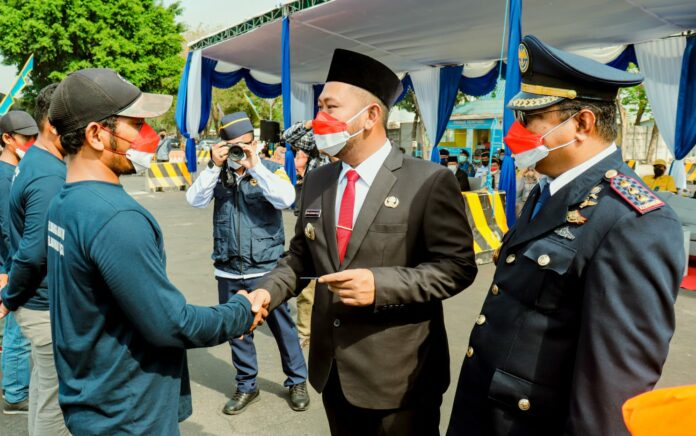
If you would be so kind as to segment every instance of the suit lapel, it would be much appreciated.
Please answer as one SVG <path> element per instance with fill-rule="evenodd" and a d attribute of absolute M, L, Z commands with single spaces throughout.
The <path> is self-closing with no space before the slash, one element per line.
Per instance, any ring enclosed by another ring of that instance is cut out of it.
<path fill-rule="evenodd" d="M 397 179 L 393 172 L 396 169 L 401 167 L 403 161 L 403 157 L 398 149 L 392 148 L 392 150 L 381 167 L 372 183 L 358 215 L 352 234 L 347 247 L 342 269 L 347 268 L 354 257 L 367 234 L 369 229 L 382 206 L 387 196 L 394 185 Z"/>
<path fill-rule="evenodd" d="M 328 185 L 322 192 L 322 208 L 324 212 L 324 216 L 322 220 L 324 237 L 325 237 L 331 262 L 337 272 L 339 268 L 339 261 L 336 236 L 336 226 L 335 205 L 336 201 L 338 180 L 342 166 L 340 162 L 333 163 L 335 167 L 333 171 L 329 176 Z"/>

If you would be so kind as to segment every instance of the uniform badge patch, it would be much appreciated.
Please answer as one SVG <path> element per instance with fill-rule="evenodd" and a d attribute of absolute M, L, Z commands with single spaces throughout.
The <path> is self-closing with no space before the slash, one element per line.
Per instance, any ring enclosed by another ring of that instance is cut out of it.
<path fill-rule="evenodd" d="M 624 174 L 614 171 L 613 177 L 608 177 L 609 174 L 604 175 L 610 179 L 611 188 L 637 211 L 642 214 L 658 209 L 664 206 L 664 202 L 657 197 L 654 192 L 649 189 L 637 180 Z"/>
<path fill-rule="evenodd" d="M 305 218 L 320 218 L 321 214 L 321 209 L 306 209 L 304 214 Z"/>
<path fill-rule="evenodd" d="M 315 238 L 315 231 L 314 226 L 310 223 L 308 223 L 305 228 L 304 232 L 306 237 L 310 240 L 314 240 Z"/>
<path fill-rule="evenodd" d="M 567 212 L 567 214 L 566 218 L 568 223 L 580 225 L 584 224 L 587 220 L 580 212 L 579 210 L 572 210 Z"/>
<path fill-rule="evenodd" d="M 566 239 L 570 240 L 574 240 L 575 236 L 571 231 L 568 225 L 563 227 L 558 228 L 553 232 L 556 234 Z"/>

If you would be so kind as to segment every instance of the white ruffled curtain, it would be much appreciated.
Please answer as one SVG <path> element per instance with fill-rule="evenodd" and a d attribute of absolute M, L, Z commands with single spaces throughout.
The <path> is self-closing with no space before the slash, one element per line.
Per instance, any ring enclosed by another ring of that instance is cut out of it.
<path fill-rule="evenodd" d="M 312 84 L 293 82 L 292 86 L 291 119 L 292 123 L 309 120 L 314 117 L 314 93 Z"/>
<path fill-rule="evenodd" d="M 201 114 L 201 85 L 202 63 L 202 54 L 201 50 L 197 50 L 192 53 L 187 86 L 186 124 L 186 127 L 192 139 L 198 138 L 198 134 Z"/>
<path fill-rule="evenodd" d="M 645 77 L 645 90 L 652 109 L 653 115 L 658 126 L 662 137 L 674 157 L 675 151 L 675 130 L 679 87 L 680 83 L 683 55 L 686 44 L 686 37 L 678 37 L 652 41 L 635 45 L 636 54 L 641 72 Z M 678 189 L 686 189 L 686 175 L 683 161 L 675 160 L 670 170 Z"/>
<path fill-rule="evenodd" d="M 420 112 L 426 131 L 428 138 L 433 145 L 435 144 L 437 129 L 437 125 L 440 85 L 440 68 L 431 68 L 410 73 L 410 75 L 413 85 Z"/>

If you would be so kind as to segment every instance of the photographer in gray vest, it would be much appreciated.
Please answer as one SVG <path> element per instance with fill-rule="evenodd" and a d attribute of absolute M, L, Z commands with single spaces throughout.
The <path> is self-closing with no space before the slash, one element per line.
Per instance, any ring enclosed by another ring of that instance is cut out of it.
<path fill-rule="evenodd" d="M 258 280 L 274 268 L 284 251 L 284 236 L 282 210 L 290 207 L 295 202 L 295 190 L 281 165 L 272 161 L 259 159 L 251 121 L 245 112 L 238 112 L 223 116 L 219 130 L 222 141 L 211 148 L 211 160 L 186 193 L 187 200 L 192 207 L 205 208 L 214 198 L 213 232 L 214 242 L 213 259 L 220 303 L 225 303 L 240 289 L 255 289 Z M 308 410 L 309 400 L 306 386 L 307 370 L 295 326 L 286 303 L 273 311 L 266 320 L 277 342 L 281 355 L 283 369 L 287 377 L 284 384 L 289 390 L 291 409 L 298 411 Z M 230 341 L 233 363 L 237 371 L 237 388 L 231 399 L 223 408 L 224 413 L 234 415 L 243 412 L 249 404 L 258 400 L 259 392 L 256 381 L 258 369 L 253 333 Z"/>

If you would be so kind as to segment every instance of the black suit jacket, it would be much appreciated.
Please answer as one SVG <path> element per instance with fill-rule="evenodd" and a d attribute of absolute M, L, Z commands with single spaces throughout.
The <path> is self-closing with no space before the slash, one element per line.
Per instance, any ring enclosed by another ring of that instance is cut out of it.
<path fill-rule="evenodd" d="M 463 171 L 461 169 L 457 169 L 455 175 L 458 182 L 459 186 L 461 192 L 469 191 L 471 190 L 467 174 Z"/>
<path fill-rule="evenodd" d="M 629 398 L 651 389 L 659 379 L 675 326 L 674 305 L 684 267 L 683 234 L 675 213 L 667 206 L 642 214 L 611 188 L 609 176 L 615 171 L 641 181 L 623 162 L 618 150 L 562 188 L 546 202 L 536 218 L 529 221 L 540 191 L 538 186 L 532 191 L 517 223 L 504 238 L 493 283 L 470 337 L 470 347 L 461 370 L 448 435 L 486 436 L 495 435 L 629 435 L 623 423 L 621 406 Z M 578 210 L 588 220 L 583 224 L 568 222 L 568 210 Z M 598 198 L 579 208 L 594 190 Z"/>
<path fill-rule="evenodd" d="M 473 283 L 476 273 L 471 231 L 467 223 L 463 198 L 453 175 L 444 167 L 405 156 L 397 149 L 392 149 L 373 182 L 357 218 L 343 263 L 339 264 L 337 251 L 335 205 L 341 161 L 321 167 L 309 173 L 303 188 L 300 213 L 289 251 L 276 268 L 263 279 L 259 287 L 270 290 L 273 308 L 306 287 L 300 276 L 319 276 L 347 269 L 368 268 L 374 273 L 376 289 L 374 306 L 357 308 L 346 306 L 324 285 L 317 285 L 312 315 L 312 342 L 309 355 L 309 380 L 320 393 L 323 389 L 335 361 L 344 395 L 355 406 L 374 409 L 393 409 L 407 404 L 416 395 L 441 396 L 449 385 L 449 356 L 441 300 L 452 296 Z M 398 200 L 397 207 L 388 207 L 384 202 L 389 198 Z"/>

